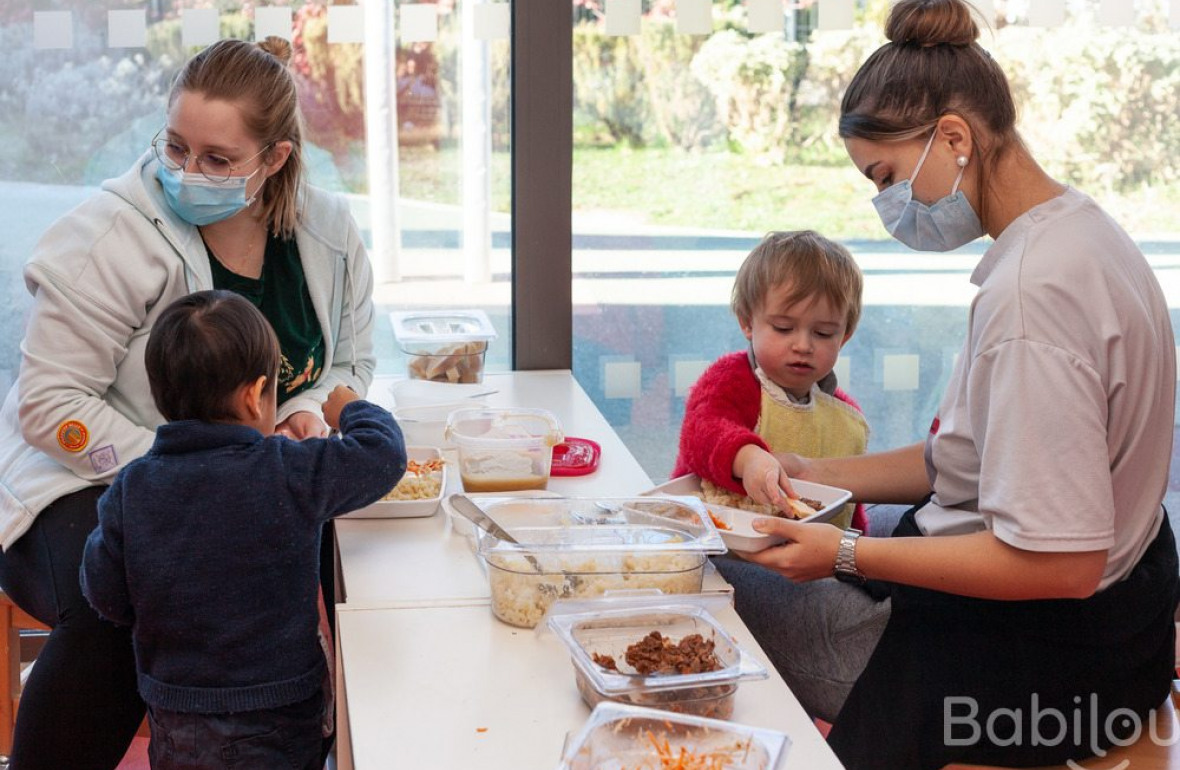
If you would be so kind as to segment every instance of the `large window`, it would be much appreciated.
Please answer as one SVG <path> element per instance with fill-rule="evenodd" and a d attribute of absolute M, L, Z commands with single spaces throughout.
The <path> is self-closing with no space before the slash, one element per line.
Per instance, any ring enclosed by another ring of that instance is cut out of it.
<path fill-rule="evenodd" d="M 210 39 L 286 32 L 291 37 L 307 121 L 312 182 L 347 194 L 373 252 L 381 311 L 376 339 L 382 373 L 406 370 L 384 311 L 433 307 L 484 308 L 501 334 L 489 349 L 488 368 L 569 366 L 655 480 L 671 473 L 687 390 L 710 361 L 745 344 L 727 305 L 734 272 L 753 244 L 768 230 L 811 228 L 849 245 L 867 275 L 865 317 L 836 368 L 842 382 L 861 403 L 873 427 L 872 448 L 896 446 L 924 436 L 960 344 L 973 289 L 967 278 L 985 243 L 943 256 L 916 255 L 886 237 L 869 202 L 874 192 L 849 164 L 834 130 L 840 94 L 859 63 L 879 44 L 888 0 L 625 0 L 515 1 L 509 39 L 509 4 L 472 1 L 254 4 L 231 0 L 62 0 L 49 11 L 33 0 L 16 0 L 0 6 L 0 154 L 1 290 L 0 387 L 15 377 L 21 321 L 29 305 L 19 271 L 43 229 L 107 178 L 128 168 L 163 122 L 168 82 L 187 57 Z M 993 27 L 981 40 L 1008 71 L 1022 108 L 1022 133 L 1051 173 L 1097 197 L 1143 246 L 1175 309 L 1180 303 L 1180 0 L 1122 3 L 1105 0 L 978 1 Z M 538 336 L 541 355 L 520 356 L 520 333 Z M 534 219 L 513 230 L 523 196 Z M 514 244 L 525 243 L 534 255 L 518 269 Z M 572 202 L 573 216 L 545 216 L 547 198 L 559 213 Z M 545 139 L 574 137 L 555 153 Z M 573 233 L 554 248 L 547 232 Z"/>
<path fill-rule="evenodd" d="M 257 39 L 271 33 L 293 40 L 293 66 L 306 121 L 306 151 L 311 183 L 346 195 L 366 239 L 379 281 L 375 296 L 380 311 L 375 339 L 381 372 L 404 372 L 407 360 L 395 344 L 386 311 L 428 307 L 478 307 L 487 310 L 500 335 L 489 349 L 488 367 L 503 370 L 511 366 L 509 223 L 509 4 L 293 2 L 267 5 L 228 0 L 68 0 L 42 12 L 46 4 L 15 0 L 0 7 L 0 216 L 6 237 L 0 243 L 0 323 L 8 331 L 0 342 L 0 387 L 7 387 L 17 373 L 20 330 L 29 304 L 20 273 L 38 238 L 55 219 L 95 192 L 102 180 L 126 172 L 164 123 L 167 93 L 173 77 L 191 54 L 218 38 Z"/>
<path fill-rule="evenodd" d="M 887 0 L 786 4 L 725 1 L 616 3 L 575 0 L 572 12 L 574 49 L 573 235 L 575 374 L 656 480 L 671 473 L 687 391 L 704 367 L 721 354 L 746 345 L 727 304 L 735 270 L 751 248 L 767 230 L 814 229 L 849 246 L 866 274 L 865 313 L 836 370 L 842 385 L 860 402 L 872 426 L 871 450 L 900 446 L 925 437 L 961 343 L 974 288 L 967 279 L 987 243 L 977 243 L 948 255 L 918 255 L 887 237 L 870 202 L 876 190 L 849 164 L 835 131 L 840 97 L 855 68 L 881 43 Z M 1147 253 L 1174 309 L 1180 306 L 1180 3 L 1117 4 L 1095 0 L 1029 3 L 980 3 L 992 28 L 981 40 L 1008 72 L 1020 104 L 1022 134 L 1051 173 L 1093 195 L 1124 225 Z M 1172 509 L 1180 508 L 1179 471 L 1168 494 Z"/>

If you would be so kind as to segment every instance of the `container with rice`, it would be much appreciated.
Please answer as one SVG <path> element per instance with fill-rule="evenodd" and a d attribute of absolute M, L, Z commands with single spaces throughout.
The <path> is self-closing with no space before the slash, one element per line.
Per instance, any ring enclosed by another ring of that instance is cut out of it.
<path fill-rule="evenodd" d="M 494 614 L 506 623 L 522 627 L 535 627 L 554 600 L 598 596 L 608 591 L 631 589 L 658 589 L 668 595 L 700 592 L 708 554 L 725 553 L 726 547 L 700 501 L 689 498 L 615 498 L 611 499 L 555 498 L 506 499 L 486 497 L 478 502 L 485 512 L 519 542 L 510 543 L 480 531 L 477 551 L 486 566 Z"/>

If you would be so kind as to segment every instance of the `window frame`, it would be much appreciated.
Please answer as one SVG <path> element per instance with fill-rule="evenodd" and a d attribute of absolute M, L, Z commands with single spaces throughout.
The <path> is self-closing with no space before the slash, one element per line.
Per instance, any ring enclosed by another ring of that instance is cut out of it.
<path fill-rule="evenodd" d="M 512 286 L 511 298 L 512 334 L 511 366 L 515 370 L 572 369 L 572 179 L 573 103 L 571 6 L 551 0 L 511 0 L 511 94 L 512 202 L 511 206 Z"/>

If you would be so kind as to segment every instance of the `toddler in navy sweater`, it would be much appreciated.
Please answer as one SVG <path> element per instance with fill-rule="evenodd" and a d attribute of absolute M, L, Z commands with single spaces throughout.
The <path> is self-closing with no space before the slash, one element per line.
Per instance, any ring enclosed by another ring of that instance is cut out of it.
<path fill-rule="evenodd" d="M 391 414 L 340 385 L 322 407 L 327 424 L 340 430 L 339 438 L 296 441 L 274 434 L 279 345 L 267 320 L 249 301 L 227 291 L 202 291 L 177 300 L 154 325 L 145 355 L 152 396 L 165 419 L 148 454 L 126 466 L 99 501 L 99 523 L 86 544 L 81 576 L 83 592 L 99 614 L 117 624 L 132 625 L 139 691 L 147 704 L 152 735 L 149 751 L 152 768 L 229 766 L 318 768 L 321 764 L 321 721 L 325 660 L 317 636 L 318 561 L 321 527 L 327 519 L 375 502 L 396 485 L 407 465 L 403 438 Z"/>

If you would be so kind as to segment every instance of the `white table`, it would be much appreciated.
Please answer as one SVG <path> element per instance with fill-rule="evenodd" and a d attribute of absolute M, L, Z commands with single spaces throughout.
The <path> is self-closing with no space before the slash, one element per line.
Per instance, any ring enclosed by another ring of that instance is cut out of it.
<path fill-rule="evenodd" d="M 576 732 L 589 714 L 576 689 L 568 653 L 557 639 L 502 623 L 492 615 L 487 580 L 466 539 L 451 532 L 447 517 L 441 512 L 427 519 L 341 519 L 336 522 L 342 601 L 337 607 L 338 767 L 342 770 L 513 770 L 556 767 L 567 734 Z M 599 441 L 603 451 L 599 471 L 587 477 L 551 479 L 550 490 L 569 496 L 623 496 L 648 490 L 653 484 L 567 370 L 488 375 L 484 382 L 499 391 L 488 400 L 491 405 L 538 406 L 554 412 L 569 434 Z M 788 770 L 838 770 L 841 766 L 781 678 L 770 667 L 770 679 L 740 684 L 735 703 L 734 721 L 786 731 L 794 743 L 785 766 Z M 767 659 L 732 609 L 717 614 L 728 630 L 763 661 Z M 388 380 L 377 379 L 369 397 L 388 406 Z M 716 575 L 706 578 L 706 590 L 725 590 L 725 582 Z"/>
<path fill-rule="evenodd" d="M 452 534 L 447 517 L 441 512 L 422 519 L 338 519 L 335 524 L 340 568 L 338 600 L 354 605 L 388 606 L 441 600 L 489 598 L 487 581 L 465 538 Z M 654 484 L 568 371 L 537 371 L 485 376 L 484 383 L 498 392 L 487 398 L 490 406 L 537 406 L 553 411 L 567 433 L 599 442 L 602 451 L 598 470 L 587 477 L 552 477 L 548 489 L 564 496 L 624 496 L 644 492 Z M 375 378 L 368 398 L 385 407 L 392 405 L 389 383 L 397 378 Z M 462 491 L 457 473 L 450 473 L 447 493 Z"/>
<path fill-rule="evenodd" d="M 558 764 L 567 734 L 575 734 L 590 713 L 578 694 L 568 650 L 556 637 L 513 627 L 495 620 L 486 604 L 394 609 L 340 609 L 337 618 L 348 706 L 347 725 L 340 726 L 351 738 L 347 760 L 357 769 L 466 770 L 551 770 Z M 784 683 L 774 672 L 769 680 L 743 682 L 736 693 L 733 721 L 783 731 L 793 739 L 785 770 L 822 770 L 842 767 Z M 739 641 L 760 654 L 759 648 L 732 609 L 716 615 Z M 342 745 L 337 758 L 345 768 Z"/>

